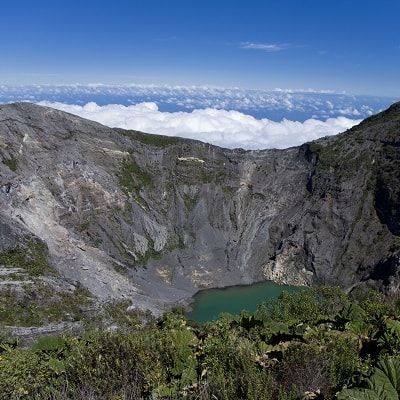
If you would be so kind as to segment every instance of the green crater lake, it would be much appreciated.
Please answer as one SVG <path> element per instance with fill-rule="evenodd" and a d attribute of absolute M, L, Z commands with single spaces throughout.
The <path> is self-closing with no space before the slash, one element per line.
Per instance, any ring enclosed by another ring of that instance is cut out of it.
<path fill-rule="evenodd" d="M 295 287 L 284 285 L 280 285 L 270 281 L 266 281 L 244 286 L 235 286 L 219 289 L 219 288 L 203 290 L 197 293 L 194 297 L 194 302 L 191 306 L 193 310 L 186 314 L 187 318 L 191 319 L 198 322 L 203 323 L 217 319 L 220 313 L 224 313 L 239 314 L 243 309 L 253 314 L 256 310 L 259 303 L 265 302 L 273 298 L 277 299 L 284 290 L 290 293 L 304 289 L 304 287 Z"/>

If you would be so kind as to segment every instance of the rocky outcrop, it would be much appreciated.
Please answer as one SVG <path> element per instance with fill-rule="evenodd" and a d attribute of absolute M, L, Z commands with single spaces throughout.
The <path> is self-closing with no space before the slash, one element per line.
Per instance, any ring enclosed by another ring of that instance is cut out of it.
<path fill-rule="evenodd" d="M 284 150 L 245 151 L 240 149 L 230 150 L 195 141 L 114 129 L 62 112 L 28 103 L 0 105 L 0 219 L 1 252 L 23 244 L 29 235 L 38 238 L 47 245 L 51 265 L 72 285 L 84 285 L 97 299 L 128 298 L 139 308 L 158 311 L 189 298 L 199 289 L 247 283 L 268 279 L 294 285 L 308 285 L 315 282 L 339 285 L 348 288 L 360 282 L 375 281 L 387 291 L 397 288 L 400 249 L 399 228 L 400 105 L 396 104 L 386 112 L 370 118 L 346 133 Z"/>

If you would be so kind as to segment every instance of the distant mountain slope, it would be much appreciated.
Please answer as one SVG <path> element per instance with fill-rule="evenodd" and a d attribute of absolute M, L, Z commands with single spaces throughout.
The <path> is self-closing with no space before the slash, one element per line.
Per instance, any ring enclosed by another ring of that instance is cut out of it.
<path fill-rule="evenodd" d="M 313 159 L 315 166 L 308 187 L 311 197 L 306 216 L 298 226 L 298 233 L 295 240 L 303 240 L 303 249 L 315 258 L 307 257 L 315 271 L 315 277 L 322 282 L 335 283 L 345 287 L 358 281 L 381 280 L 386 287 L 392 282 L 391 290 L 397 289 L 400 242 L 399 238 L 400 206 L 400 103 L 396 103 L 387 110 L 365 120 L 359 125 L 344 133 L 334 137 L 318 140 L 307 145 L 310 152 L 309 157 Z"/>
<path fill-rule="evenodd" d="M 387 291 L 397 289 L 400 245 L 400 187 L 399 182 L 400 144 L 400 103 L 395 104 L 383 113 L 369 118 L 346 133 L 284 150 L 245 151 L 224 149 L 196 141 L 114 129 L 62 112 L 28 103 L 0 105 L 0 264 L 5 269 L 12 266 L 5 256 L 16 249 L 26 248 L 26 257 L 32 258 L 31 237 L 48 249 L 49 264 L 57 270 L 60 279 L 75 287 L 85 287 L 99 300 L 114 298 L 128 298 L 139 308 L 157 311 L 188 298 L 201 288 L 248 283 L 268 279 L 295 285 L 307 285 L 315 282 L 333 284 L 348 288 L 363 282 L 373 282 Z M 5 288 L 11 279 L 0 275 Z"/>

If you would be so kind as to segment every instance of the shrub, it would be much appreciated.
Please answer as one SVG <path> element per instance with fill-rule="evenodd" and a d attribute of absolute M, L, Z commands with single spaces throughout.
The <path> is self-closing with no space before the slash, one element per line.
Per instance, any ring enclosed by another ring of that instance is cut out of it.
<path fill-rule="evenodd" d="M 39 392 L 43 393 L 43 389 L 49 386 L 53 373 L 41 359 L 39 355 L 29 350 L 17 349 L 1 353 L 0 360 L 0 398 L 5 400 L 25 398 L 33 398 Z"/>
<path fill-rule="evenodd" d="M 113 332 L 96 331 L 86 334 L 82 339 L 72 341 L 71 356 L 67 359 L 66 376 L 71 392 L 86 388 L 90 388 L 95 394 L 104 398 L 111 398 L 126 392 L 127 388 L 134 387 L 136 392 L 150 394 L 154 388 L 165 383 L 165 371 L 161 362 L 156 338 L 150 332 L 131 333 L 123 331 Z"/>

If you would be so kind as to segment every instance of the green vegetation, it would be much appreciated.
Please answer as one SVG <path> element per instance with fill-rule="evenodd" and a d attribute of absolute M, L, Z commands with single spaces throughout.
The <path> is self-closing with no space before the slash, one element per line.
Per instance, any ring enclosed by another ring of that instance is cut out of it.
<path fill-rule="evenodd" d="M 2 158 L 2 163 L 6 165 L 11 171 L 15 172 L 17 169 L 17 159 L 16 159 L 13 157 L 9 159 Z"/>
<path fill-rule="evenodd" d="M 90 225 L 90 221 L 88 220 L 80 224 L 76 227 L 76 230 L 81 233 L 87 231 L 89 229 Z"/>
<path fill-rule="evenodd" d="M 137 192 L 143 187 L 148 187 L 152 185 L 152 178 L 150 174 L 146 171 L 141 168 L 134 160 L 126 160 L 122 162 L 121 171 L 119 177 L 119 182 L 123 189 L 128 192 Z"/>
<path fill-rule="evenodd" d="M 172 137 L 160 135 L 144 133 L 142 132 L 131 130 L 124 130 L 120 129 L 119 131 L 125 136 L 127 136 L 132 139 L 136 140 L 144 144 L 154 147 L 161 148 L 165 148 L 171 145 L 178 144 L 183 142 L 186 140 L 178 137 Z"/>
<path fill-rule="evenodd" d="M 56 272 L 52 266 L 48 263 L 47 256 L 47 250 L 46 246 L 43 242 L 29 238 L 23 246 L 21 245 L 4 252 L 0 253 L 0 265 L 3 265 L 7 268 L 20 268 L 31 277 L 36 277 L 42 275 L 56 275 Z"/>
<path fill-rule="evenodd" d="M 360 125 L 354 127 L 348 131 L 331 139 L 324 139 L 308 143 L 310 151 L 317 156 L 316 171 L 321 172 L 326 171 L 335 172 L 337 176 L 343 180 L 351 179 L 360 169 L 364 170 L 365 175 L 369 175 L 370 179 L 375 183 L 376 176 L 384 174 L 392 176 L 392 171 L 396 170 L 392 163 L 399 163 L 399 152 L 398 141 L 400 125 L 400 109 L 399 104 L 395 104 L 387 110 L 364 120 Z"/>
<path fill-rule="evenodd" d="M 136 262 L 137 265 L 146 265 L 149 259 L 161 259 L 162 257 L 162 252 L 154 250 L 154 241 L 150 238 L 148 238 L 148 248 L 146 252 L 142 255 L 139 254 L 137 257 Z"/>
<path fill-rule="evenodd" d="M 224 186 L 228 178 L 228 174 L 223 170 L 216 168 L 211 167 L 205 163 L 193 160 L 189 159 L 185 160 L 177 160 L 174 172 L 175 176 L 179 182 L 184 183 L 191 185 L 208 184 L 213 183 Z"/>
<path fill-rule="evenodd" d="M 67 286 L 63 288 L 58 287 L 58 272 L 48 263 L 48 254 L 46 245 L 41 240 L 30 238 L 22 239 L 19 245 L 0 254 L 0 266 L 4 269 L 0 279 L 1 283 L 0 290 L 0 327 L 7 325 L 16 326 L 37 326 L 64 321 L 75 321 L 84 319 L 80 307 L 90 305 L 92 301 L 90 293 L 82 288 L 75 288 Z"/>
<path fill-rule="evenodd" d="M 317 161 L 316 168 L 318 172 L 322 172 L 327 171 L 332 172 L 334 171 L 341 180 L 345 180 L 353 178 L 355 173 L 361 168 L 365 168 L 371 172 L 375 169 L 374 168 L 372 160 L 374 155 L 369 151 L 362 150 L 362 145 L 363 139 L 361 139 L 347 135 L 338 135 L 333 142 L 322 145 L 317 142 L 310 142 L 309 147 L 311 152 L 317 155 Z"/>
<path fill-rule="evenodd" d="M 104 306 L 104 316 L 106 320 L 112 323 L 116 324 L 120 327 L 124 329 L 136 329 L 140 327 L 141 323 L 140 319 L 143 315 L 140 316 L 140 312 L 131 308 L 131 303 L 128 301 L 122 300 L 110 303 L 109 303 Z"/>
<path fill-rule="evenodd" d="M 186 194 L 184 193 L 182 196 L 185 206 L 186 212 L 189 213 L 193 210 L 198 201 L 199 195 L 197 194 L 192 195 Z"/>
<path fill-rule="evenodd" d="M 17 169 L 17 160 L 15 157 L 11 156 L 10 158 L 6 158 L 0 150 L 0 155 L 2 163 L 8 167 L 11 171 L 15 172 Z"/>
<path fill-rule="evenodd" d="M 400 119 L 400 107 L 399 103 L 395 103 L 390 106 L 387 110 L 371 116 L 362 121 L 360 125 L 359 124 L 359 129 L 363 129 L 375 126 L 383 123 L 399 121 Z"/>
<path fill-rule="evenodd" d="M 75 321 L 85 319 L 81 311 L 81 307 L 92 305 L 92 300 L 89 295 L 85 290 L 78 288 L 71 292 L 55 291 L 54 287 L 38 281 L 31 284 L 26 284 L 21 290 L 17 290 L 12 286 L 4 287 L 0 294 L 0 326 L 37 326 L 69 320 Z"/>
<path fill-rule="evenodd" d="M 143 319 L 133 311 L 126 312 L 127 303 L 111 305 L 106 312 L 107 318 L 118 321 L 119 329 L 114 331 L 89 330 L 81 337 L 65 335 L 50 338 L 42 338 L 30 348 L 22 349 L 4 337 L 0 338 L 0 399 L 204 399 L 276 399 L 280 400 L 323 399 L 397 399 L 400 393 L 400 307 L 396 304 L 386 304 L 377 293 L 372 292 L 359 299 L 349 298 L 338 288 L 320 287 L 291 294 L 283 293 L 278 299 L 261 304 L 254 314 L 222 315 L 216 321 L 201 325 L 188 321 L 179 309 L 142 324 Z"/>

